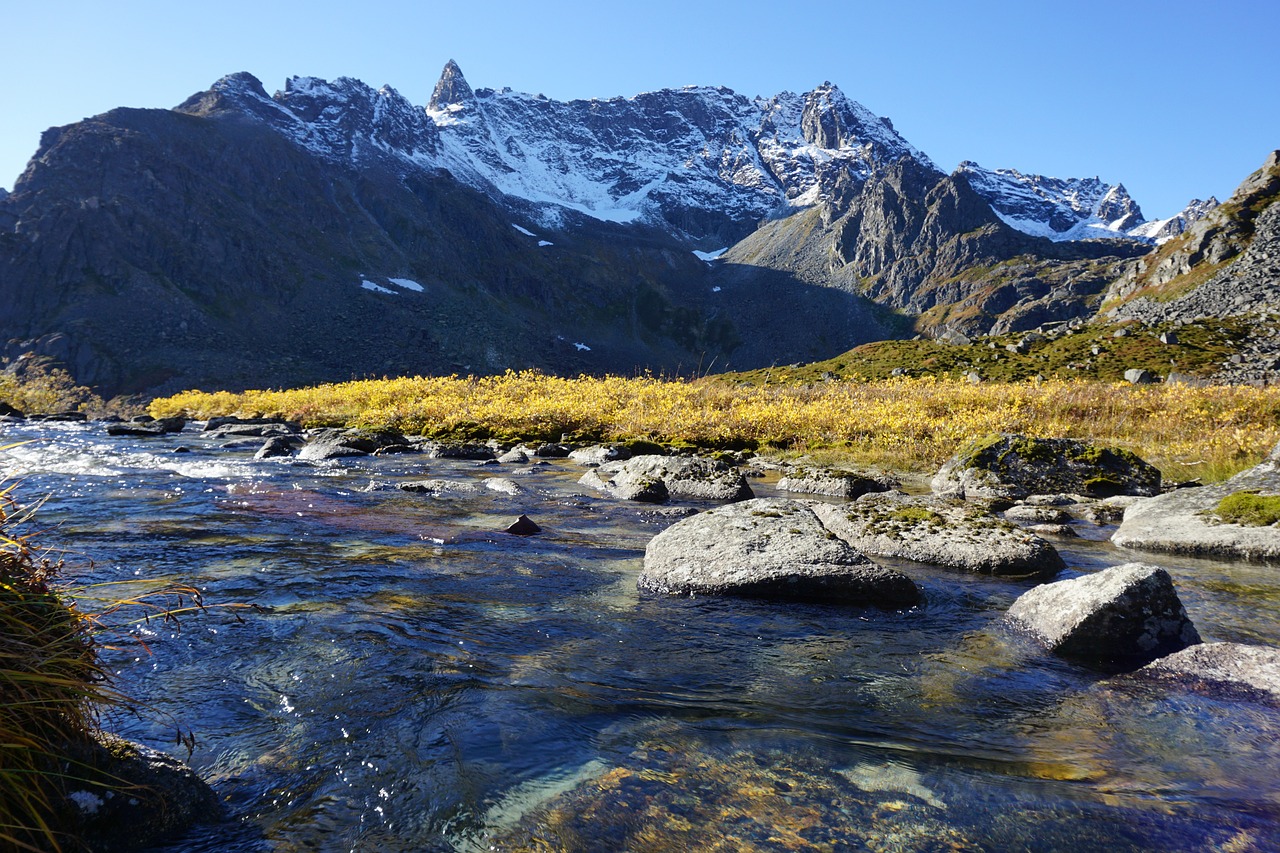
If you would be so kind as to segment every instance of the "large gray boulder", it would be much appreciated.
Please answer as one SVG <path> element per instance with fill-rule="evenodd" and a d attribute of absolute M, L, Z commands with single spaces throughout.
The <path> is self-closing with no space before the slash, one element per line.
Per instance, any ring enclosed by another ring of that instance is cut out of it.
<path fill-rule="evenodd" d="M 789 472 L 778 481 L 777 490 L 795 493 L 840 497 L 852 500 L 869 493 L 887 491 L 894 485 L 885 477 L 854 472 L 823 468 L 799 468 Z"/>
<path fill-rule="evenodd" d="M 738 501 L 755 497 L 741 472 L 721 462 L 702 458 L 643 455 L 624 461 L 608 463 L 586 473 L 578 482 L 622 499 L 660 502 L 667 498 L 652 496 L 661 492 L 653 484 L 660 483 L 670 497 L 703 500 Z"/>
<path fill-rule="evenodd" d="M 1086 576 L 1038 586 L 1021 595 L 1010 608 L 1006 616 L 1056 654 L 1105 662 L 1142 664 L 1200 642 L 1198 633 L 1187 615 L 1167 572 L 1159 567 L 1137 563 L 1128 563 Z"/>
<path fill-rule="evenodd" d="M 1261 498 L 1280 495 L 1280 463 L 1274 451 L 1268 460 L 1224 482 L 1198 488 L 1178 490 L 1134 503 L 1125 512 L 1123 520 L 1111 539 L 1117 546 L 1145 551 L 1249 561 L 1269 565 L 1280 565 L 1280 528 L 1274 524 L 1260 525 L 1233 523 L 1223 519 L 1216 511 L 1224 498 L 1254 492 Z"/>
<path fill-rule="evenodd" d="M 1234 643 L 1206 643 L 1193 646 L 1159 659 L 1137 671 L 1136 676 L 1177 683 L 1197 691 L 1213 693 L 1218 692 L 1256 697 L 1273 702 L 1280 702 L 1280 648 Z"/>
<path fill-rule="evenodd" d="M 811 509 L 801 502 L 781 499 L 755 499 L 718 507 L 678 522 L 657 535 L 647 546 L 638 585 L 641 590 L 670 595 L 721 595 L 895 607 L 909 606 L 918 602 L 921 594 L 913 582 L 902 573 L 876 565 L 847 543 L 831 535 Z"/>
<path fill-rule="evenodd" d="M 1041 439 L 1012 434 L 997 434 L 968 444 L 946 463 L 932 481 L 932 490 L 941 496 L 971 499 L 1023 499 L 1030 495 L 1066 493 L 1095 497 L 1107 497 L 1121 494 L 1151 496 L 1160 493 L 1161 477 L 1158 469 L 1126 450 L 1104 447 L 1071 439 Z"/>
<path fill-rule="evenodd" d="M 965 503 L 934 498 L 917 498 L 894 492 L 866 495 L 853 503 L 838 505 L 812 503 L 811 507 L 829 530 L 864 554 L 910 560 L 976 572 L 1007 576 L 1050 575 L 1065 567 L 1061 557 L 1050 543 L 1019 527 Z"/>

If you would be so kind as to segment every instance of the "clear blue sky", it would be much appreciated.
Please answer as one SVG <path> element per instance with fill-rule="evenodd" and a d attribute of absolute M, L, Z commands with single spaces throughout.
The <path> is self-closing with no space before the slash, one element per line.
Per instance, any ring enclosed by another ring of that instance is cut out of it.
<path fill-rule="evenodd" d="M 228 0 L 209 4 L 150 0 L 0 0 L 0 186 L 10 188 L 37 146 L 41 130 L 120 106 L 171 107 L 229 72 L 250 71 L 273 92 L 291 75 L 358 78 L 371 85 L 390 84 L 418 105 L 427 101 L 444 61 L 456 58 L 472 86 L 507 87 L 560 99 L 606 97 L 689 84 L 725 85 L 748 96 L 803 91 L 829 79 L 877 114 L 888 115 L 906 138 L 949 171 L 963 159 L 1061 177 L 1097 176 L 1125 184 L 1149 218 L 1171 215 L 1192 197 L 1225 196 L 1280 143 L 1280 3 L 1275 0 L 1118 0 L 942 2 L 711 2 L 464 2 L 287 2 Z"/>

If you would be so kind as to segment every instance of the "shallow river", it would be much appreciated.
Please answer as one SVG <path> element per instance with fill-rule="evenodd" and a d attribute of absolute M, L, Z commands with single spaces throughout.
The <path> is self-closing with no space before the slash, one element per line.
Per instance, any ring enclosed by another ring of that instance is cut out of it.
<path fill-rule="evenodd" d="M 636 593 L 645 543 L 670 521 L 592 494 L 575 482 L 584 469 L 566 460 L 516 467 L 398 455 L 317 465 L 252 459 L 253 449 L 221 450 L 193 431 L 158 439 L 107 438 L 101 425 L 5 425 L 4 441 L 35 440 L 0 453 L 0 469 L 27 503 L 48 495 L 38 515 L 42 544 L 72 549 L 66 580 L 73 586 L 162 578 L 199 587 L 210 611 L 184 617 L 178 629 L 157 620 L 118 637 L 107 657 L 120 687 L 150 710 L 107 720 L 109 728 L 186 758 L 186 747 L 173 745 L 173 720 L 197 738 L 189 761 L 227 803 L 228 818 L 160 849 L 171 851 L 727 850 L 1280 850 L 1280 709 L 1140 685 L 1043 655 L 1001 626 L 1001 613 L 1031 584 L 898 563 L 927 593 L 924 605 L 906 612 L 714 599 L 664 599 Z M 1280 578 L 1273 569 L 1142 556 L 1169 568 L 1203 639 L 1280 644 Z M 524 485 L 528 494 L 433 497 L 388 487 L 425 476 L 463 481 L 506 475 Z M 1105 543 L 1111 528 L 1079 525 L 1085 538 L 1060 546 L 1073 575 L 1137 558 Z M 523 512 L 545 529 L 528 539 L 497 532 Z"/>

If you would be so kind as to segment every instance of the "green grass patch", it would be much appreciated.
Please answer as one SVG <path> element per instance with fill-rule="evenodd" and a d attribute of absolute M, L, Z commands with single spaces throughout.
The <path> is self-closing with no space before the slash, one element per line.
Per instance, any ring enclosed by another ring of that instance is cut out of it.
<path fill-rule="evenodd" d="M 1280 521 L 1280 496 L 1261 495 L 1255 490 L 1247 490 L 1226 495 L 1213 510 L 1214 515 L 1225 523 L 1256 527 L 1276 525 Z"/>

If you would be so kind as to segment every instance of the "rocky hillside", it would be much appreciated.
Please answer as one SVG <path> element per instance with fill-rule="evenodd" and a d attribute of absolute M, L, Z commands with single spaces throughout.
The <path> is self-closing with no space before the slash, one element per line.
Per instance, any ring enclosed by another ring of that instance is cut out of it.
<path fill-rule="evenodd" d="M 1106 316 L 1115 319 L 1136 319 L 1148 322 L 1212 316 L 1228 316 L 1280 310 L 1280 203 L 1280 151 L 1273 151 L 1259 169 L 1247 177 L 1228 200 L 1152 254 L 1135 263 L 1107 292 Z"/>

